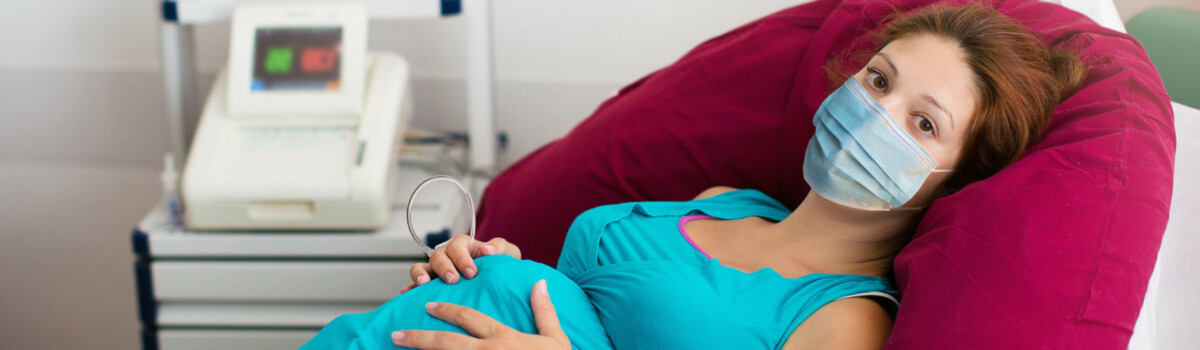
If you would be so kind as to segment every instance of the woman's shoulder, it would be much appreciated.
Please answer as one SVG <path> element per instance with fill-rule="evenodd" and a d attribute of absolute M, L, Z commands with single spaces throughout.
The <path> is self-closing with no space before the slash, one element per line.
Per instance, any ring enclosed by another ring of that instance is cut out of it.
<path fill-rule="evenodd" d="M 782 347 L 784 349 L 823 348 L 846 349 L 880 349 L 890 334 L 893 323 L 891 316 L 880 302 L 870 297 L 854 297 L 836 300 L 823 306 L 795 328 Z"/>
<path fill-rule="evenodd" d="M 619 221 L 639 218 L 669 216 L 680 216 L 701 213 L 720 218 L 727 219 L 751 216 L 761 216 L 778 221 L 790 214 L 789 210 L 780 203 L 760 191 L 753 189 L 737 189 L 730 187 L 715 187 L 696 199 L 688 201 L 642 201 L 603 205 L 586 210 L 575 218 L 567 235 L 596 234 L 609 224 Z"/>
<path fill-rule="evenodd" d="M 708 189 L 700 193 L 692 202 L 737 202 L 748 201 L 755 202 L 774 207 L 785 208 L 782 204 L 770 196 L 759 190 L 750 188 L 741 189 L 725 186 L 717 186 Z"/>
<path fill-rule="evenodd" d="M 738 189 L 720 186 L 711 188 L 701 193 L 695 200 L 691 201 L 699 210 L 704 211 L 708 215 L 724 219 L 733 219 L 750 216 L 759 216 L 775 221 L 779 221 L 791 214 L 791 210 L 778 201 L 763 192 L 756 189 Z"/>
<path fill-rule="evenodd" d="M 671 221 L 671 217 L 678 217 L 700 213 L 723 219 L 734 219 L 752 216 L 762 217 L 775 221 L 782 221 L 791 212 L 781 204 L 758 190 L 748 189 L 737 190 L 731 189 L 703 199 L 687 201 L 649 201 L 604 205 L 587 210 L 577 216 L 568 230 L 557 267 L 570 276 L 593 267 L 599 253 L 598 246 L 603 237 L 612 234 L 608 229 L 615 226 L 622 227 L 623 232 L 651 229 L 665 225 L 678 226 L 678 220 Z"/>
<path fill-rule="evenodd" d="M 700 193 L 694 200 L 699 200 L 712 197 L 718 195 L 729 192 L 738 190 L 737 188 L 726 186 L 716 186 L 705 190 Z"/>
<path fill-rule="evenodd" d="M 634 203 L 624 203 L 599 206 L 585 211 L 576 217 L 568 229 L 556 267 L 568 276 L 573 278 L 582 272 L 595 266 L 598 242 L 605 226 L 612 222 L 628 215 L 632 210 Z"/>
<path fill-rule="evenodd" d="M 611 204 L 598 206 L 587 210 L 576 217 L 572 226 L 573 228 L 577 226 L 584 227 L 597 227 L 629 215 L 629 213 L 633 212 L 634 206 L 641 202 L 626 202 L 628 203 Z"/>
<path fill-rule="evenodd" d="M 601 227 L 608 223 L 627 218 L 635 214 L 646 216 L 679 216 L 699 212 L 716 217 L 737 217 L 767 214 L 767 216 L 785 216 L 791 212 L 778 201 L 756 189 L 741 189 L 725 186 L 717 186 L 704 191 L 694 199 L 689 201 L 645 201 L 603 205 L 585 211 L 576 218 L 575 225 L 587 227 Z"/>

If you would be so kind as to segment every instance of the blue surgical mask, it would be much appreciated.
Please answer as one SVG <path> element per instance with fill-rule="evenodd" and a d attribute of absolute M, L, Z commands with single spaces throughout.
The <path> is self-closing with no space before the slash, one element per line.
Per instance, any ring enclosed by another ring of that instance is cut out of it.
<path fill-rule="evenodd" d="M 859 209 L 881 211 L 897 209 L 912 199 L 932 172 L 948 172 L 952 170 L 937 170 L 937 163 L 919 143 L 896 122 L 884 107 L 874 100 L 857 79 L 851 77 L 822 103 L 814 117 L 815 133 L 807 148 L 803 170 L 805 179 L 819 196 L 839 204 Z"/>

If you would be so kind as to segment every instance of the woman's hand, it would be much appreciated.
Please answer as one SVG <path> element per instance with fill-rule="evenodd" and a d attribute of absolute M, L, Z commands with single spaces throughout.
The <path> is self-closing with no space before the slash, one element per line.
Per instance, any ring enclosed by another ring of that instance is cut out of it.
<path fill-rule="evenodd" d="M 478 272 L 473 260 L 475 258 L 488 255 L 505 254 L 520 259 L 521 253 L 518 247 L 502 238 L 495 238 L 485 243 L 471 238 L 466 235 L 460 234 L 453 237 L 445 243 L 438 246 L 430 257 L 429 262 L 414 264 L 410 270 L 410 275 L 414 283 L 402 288 L 399 293 L 403 293 L 415 287 L 429 282 L 433 276 L 440 276 L 446 284 L 451 284 L 457 283 L 459 274 L 469 279 L 475 277 Z"/>
<path fill-rule="evenodd" d="M 533 313 L 539 334 L 526 334 L 506 326 L 490 317 L 471 308 L 447 303 L 427 303 L 427 312 L 433 316 L 462 328 L 475 337 L 452 332 L 416 330 L 405 330 L 393 332 L 392 338 L 395 345 L 420 349 L 570 349 L 570 341 L 562 329 L 546 288 L 546 280 L 535 283 L 530 299 Z"/>

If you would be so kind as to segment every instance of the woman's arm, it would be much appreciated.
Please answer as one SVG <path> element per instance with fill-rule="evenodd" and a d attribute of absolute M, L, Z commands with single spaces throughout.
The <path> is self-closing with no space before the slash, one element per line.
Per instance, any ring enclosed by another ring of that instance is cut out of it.
<path fill-rule="evenodd" d="M 727 192 L 737 190 L 737 188 L 726 186 L 716 186 L 703 191 L 695 198 L 695 200 L 702 199 L 718 195 Z"/>
<path fill-rule="evenodd" d="M 891 331 L 893 321 L 885 309 L 874 300 L 866 297 L 856 297 L 833 301 L 820 308 L 793 331 L 783 346 L 785 350 L 808 349 L 881 349 Z"/>

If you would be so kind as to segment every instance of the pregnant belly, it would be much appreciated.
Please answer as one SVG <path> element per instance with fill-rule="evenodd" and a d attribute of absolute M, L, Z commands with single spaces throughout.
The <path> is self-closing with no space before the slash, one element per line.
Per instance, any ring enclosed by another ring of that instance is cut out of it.
<path fill-rule="evenodd" d="M 441 330 L 467 334 L 463 329 L 430 316 L 425 312 L 424 304 L 431 301 L 452 303 L 473 308 L 521 332 L 537 334 L 536 325 L 530 308 L 529 297 L 534 283 L 542 279 L 546 280 L 550 296 L 562 325 L 574 348 L 583 349 L 607 349 L 612 347 L 601 325 L 595 309 L 580 287 L 560 272 L 543 264 L 499 255 L 479 258 L 475 260 L 479 273 L 474 279 L 461 279 L 457 284 L 448 285 L 437 279 L 394 298 L 372 312 L 343 315 L 327 324 L 304 348 L 321 349 L 396 349 L 389 338 L 392 331 L 406 329 Z"/>

